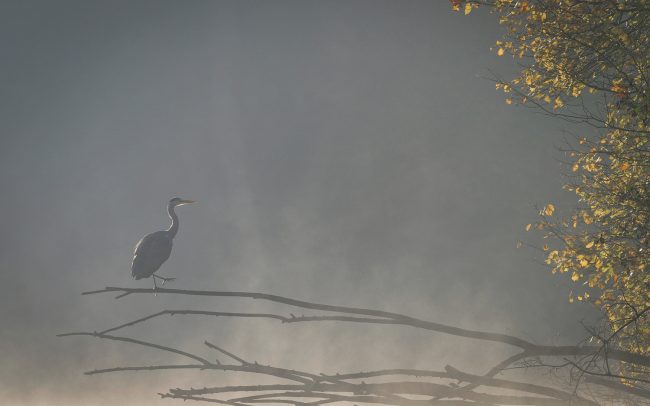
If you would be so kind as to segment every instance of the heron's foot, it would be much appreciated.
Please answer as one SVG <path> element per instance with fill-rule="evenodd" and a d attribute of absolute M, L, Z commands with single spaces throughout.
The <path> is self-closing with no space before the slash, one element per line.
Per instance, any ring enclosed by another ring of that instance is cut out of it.
<path fill-rule="evenodd" d="M 162 285 L 163 285 L 167 282 L 171 282 L 175 280 L 176 280 L 176 278 L 164 277 L 153 274 L 152 276 L 154 277 L 154 284 L 156 278 L 162 280 Z"/>

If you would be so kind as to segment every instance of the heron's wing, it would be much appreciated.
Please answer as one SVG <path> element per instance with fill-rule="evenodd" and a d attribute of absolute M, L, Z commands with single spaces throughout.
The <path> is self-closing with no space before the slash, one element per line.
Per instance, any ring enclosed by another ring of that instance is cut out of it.
<path fill-rule="evenodd" d="M 135 248 L 132 266 L 132 276 L 137 279 L 145 278 L 150 276 L 159 269 L 160 266 L 169 258 L 172 247 L 172 238 L 168 236 L 166 232 L 160 231 L 148 235 L 138 242 Z"/>

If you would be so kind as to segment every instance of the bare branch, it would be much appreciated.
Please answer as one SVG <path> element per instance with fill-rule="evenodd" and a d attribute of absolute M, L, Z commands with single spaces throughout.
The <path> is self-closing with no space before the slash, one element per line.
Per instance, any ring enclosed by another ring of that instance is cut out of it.
<path fill-rule="evenodd" d="M 585 376 L 585 382 L 602 386 L 621 392 L 631 393 L 630 394 L 648 399 L 650 399 L 650 390 L 645 389 L 623 384 L 617 381 L 607 379 L 593 376 Z"/>
<path fill-rule="evenodd" d="M 365 322 L 408 326 L 456 336 L 506 344 L 521 348 L 530 356 L 577 356 L 594 354 L 600 351 L 602 347 L 594 346 L 541 346 L 511 335 L 464 329 L 443 324 L 418 319 L 401 314 L 377 310 L 360 308 L 313 303 L 270 294 L 251 292 L 233 292 L 173 289 L 159 288 L 155 290 L 139 288 L 106 287 L 106 289 L 86 292 L 82 294 L 93 294 L 106 292 L 153 293 L 160 293 L 217 297 L 234 297 L 260 299 L 302 308 L 332 312 L 363 315 L 377 317 L 378 319 L 365 319 L 347 318 L 343 316 L 318 316 L 299 318 L 292 318 L 302 321 L 313 321 L 336 320 Z M 650 357 L 621 350 L 609 349 L 606 357 L 613 359 L 639 365 L 650 367 Z M 264 314 L 241 314 L 241 317 L 265 317 L 277 319 L 287 322 L 292 322 L 291 318 L 276 315 Z M 120 328 L 159 316 L 155 314 L 109 330 Z M 207 312 L 191 311 L 187 310 L 185 314 L 210 314 Z M 238 313 L 216 313 L 211 315 L 234 316 Z"/>
<path fill-rule="evenodd" d="M 127 342 L 149 347 L 181 355 L 198 361 L 205 365 L 209 365 L 212 363 L 204 358 L 184 351 L 160 345 L 139 340 L 126 337 L 121 337 L 115 336 L 94 332 L 93 333 L 87 332 L 78 332 L 74 333 L 57 334 L 58 337 L 75 336 L 90 336 L 110 340 Z"/>
<path fill-rule="evenodd" d="M 605 353 L 602 346 L 540 346 L 514 336 L 459 328 L 409 317 L 405 315 L 377 310 L 312 303 L 274 295 L 249 292 L 222 292 L 168 289 L 159 288 L 155 293 L 253 298 L 314 310 L 339 313 L 331 315 L 285 316 L 269 313 L 220 312 L 197 310 L 164 310 L 100 332 L 83 332 L 63 334 L 58 336 L 77 336 L 84 335 L 145 346 L 181 355 L 199 362 L 199 364 L 181 364 L 115 367 L 88 371 L 88 375 L 113 372 L 165 370 L 198 370 L 231 371 L 253 373 L 289 380 L 293 384 L 279 384 L 215 387 L 199 389 L 172 389 L 161 397 L 213 402 L 233 406 L 248 406 L 259 403 L 284 403 L 296 406 L 320 406 L 328 403 L 347 402 L 377 403 L 395 406 L 448 405 L 452 404 L 558 406 L 566 403 L 593 406 L 598 404 L 578 394 L 543 385 L 493 378 L 518 361 L 536 357 L 579 357 L 562 365 L 575 367 L 588 372 L 589 378 L 614 376 L 599 374 L 598 369 L 604 357 L 645 366 L 650 360 L 646 357 L 608 348 Z M 177 349 L 135 339 L 110 335 L 106 333 L 132 326 L 158 317 L 165 314 L 200 315 L 223 317 L 274 319 L 286 323 L 330 321 L 400 325 L 444 333 L 456 336 L 506 344 L 523 349 L 492 367 L 483 375 L 470 374 L 448 366 L 442 371 L 407 369 L 393 369 L 330 375 L 312 373 L 249 362 L 215 344 L 205 341 L 205 345 L 236 361 L 240 365 L 213 363 L 200 356 Z M 607 380 L 595 382 L 591 378 L 589 382 L 614 390 L 646 397 L 645 389 L 638 388 L 636 392 L 628 391 L 627 387 Z M 389 376 L 411 376 L 441 381 L 423 382 L 400 381 L 364 382 L 359 379 L 384 378 Z M 100 291 L 86 292 L 90 294 L 103 292 L 142 293 L 154 293 L 152 290 L 109 287 Z M 474 392 L 480 386 L 523 393 L 514 395 Z M 230 395 L 242 391 L 256 394 L 229 399 L 208 398 L 203 395 Z M 429 400 L 417 400 L 407 396 L 430 396 Z"/>
<path fill-rule="evenodd" d="M 159 288 L 155 290 L 139 288 L 106 287 L 105 289 L 82 293 L 86 295 L 106 292 L 143 293 L 151 294 L 158 293 L 219 297 L 235 297 L 260 299 L 302 308 L 341 313 L 364 315 L 392 319 L 393 324 L 399 324 L 463 337 L 502 343 L 526 349 L 536 346 L 525 340 L 509 335 L 464 329 L 443 324 L 421 320 L 400 314 L 377 310 L 320 304 L 297 300 L 276 295 L 252 292 L 235 292 L 187 290 Z"/>
<path fill-rule="evenodd" d="M 276 314 L 264 313 L 223 312 L 198 310 L 178 310 L 164 310 L 102 331 L 99 333 L 106 333 L 115 331 L 127 327 L 132 326 L 163 315 L 201 315 L 219 317 L 252 318 L 262 318 L 279 320 L 283 323 L 319 322 L 326 321 L 339 321 L 361 323 L 402 325 L 404 324 L 392 319 L 343 316 L 294 316 L 288 317 Z"/>
<path fill-rule="evenodd" d="M 446 385 L 424 382 L 414 382 L 402 381 L 398 382 L 366 383 L 362 387 L 367 394 L 377 393 L 379 389 L 393 393 L 428 396 L 434 396 L 439 399 L 444 397 L 455 398 L 460 396 L 468 400 L 495 404 L 518 405 L 558 406 L 567 404 L 564 400 L 526 396 L 498 395 L 463 391 L 461 396 L 457 389 Z M 281 394 L 286 396 L 297 391 L 302 391 L 306 393 L 323 392 L 327 393 L 336 392 L 349 392 L 351 388 L 337 384 L 319 383 L 308 389 L 303 385 L 285 385 L 277 384 L 215 387 L 196 389 L 171 389 L 169 393 L 188 396 L 228 393 L 245 392 L 249 393 L 253 392 L 285 391 Z M 252 397 L 232 399 L 241 402 L 248 402 Z"/>
<path fill-rule="evenodd" d="M 496 387 L 515 390 L 543 395 L 567 401 L 579 399 L 578 397 L 571 393 L 552 388 L 534 384 L 515 382 L 506 380 L 474 375 L 462 372 L 448 365 L 445 368 L 449 376 L 460 381 L 469 382 L 487 386 Z M 595 403 L 587 401 L 582 399 L 589 404 L 595 405 Z"/>
<path fill-rule="evenodd" d="M 249 363 L 245 361 L 241 358 L 217 346 L 208 342 L 209 341 L 204 341 L 204 344 L 210 348 L 214 349 L 234 359 L 239 362 L 243 365 L 248 365 Z"/>

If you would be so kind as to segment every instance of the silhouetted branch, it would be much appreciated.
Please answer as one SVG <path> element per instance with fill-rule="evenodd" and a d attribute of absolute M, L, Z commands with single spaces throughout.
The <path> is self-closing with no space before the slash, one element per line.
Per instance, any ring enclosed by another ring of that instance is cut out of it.
<path fill-rule="evenodd" d="M 525 358 L 529 357 L 527 350 L 509 357 L 496 365 L 487 372 L 483 377 L 489 378 L 494 376 L 503 371 L 509 366 L 516 362 Z M 472 383 L 462 388 L 468 390 L 473 389 L 481 385 L 478 383 Z"/>
<path fill-rule="evenodd" d="M 159 288 L 155 290 L 139 288 L 106 287 L 105 289 L 82 293 L 86 295 L 107 292 L 139 293 L 176 294 L 198 296 L 225 297 L 234 297 L 260 299 L 302 308 L 332 312 L 363 315 L 391 319 L 391 324 L 404 325 L 463 337 L 504 343 L 526 349 L 534 346 L 531 342 L 509 335 L 463 329 L 438 323 L 424 321 L 401 314 L 377 310 L 360 308 L 320 304 L 288 298 L 276 295 L 252 292 L 233 292 L 189 290 Z"/>
<path fill-rule="evenodd" d="M 474 375 L 462 372 L 448 365 L 445 368 L 449 376 L 462 382 L 469 382 L 482 385 L 522 391 L 530 393 L 534 393 L 568 401 L 574 397 L 574 394 L 556 389 L 534 384 L 522 383 L 482 376 Z"/>
<path fill-rule="evenodd" d="M 613 378 L 621 380 L 623 379 L 625 380 L 641 382 L 646 383 L 650 383 L 650 380 L 632 376 L 626 376 L 609 373 L 599 373 L 588 369 L 581 366 L 577 363 L 566 359 L 566 362 L 584 374 L 591 375 L 604 378 Z"/>
<path fill-rule="evenodd" d="M 248 365 L 249 363 L 241 358 L 217 346 L 208 342 L 209 341 L 205 341 L 204 344 L 210 348 L 214 349 L 238 361 L 243 365 Z"/>
<path fill-rule="evenodd" d="M 436 404 L 448 404 L 439 398 L 460 398 L 482 403 L 557 406 L 568 399 L 579 400 L 585 404 L 593 404 L 569 393 L 538 385 L 534 385 L 499 379 L 494 379 L 463 373 L 449 366 L 446 371 L 398 370 L 389 370 L 332 376 L 311 374 L 307 372 L 251 363 L 232 353 L 206 341 L 206 346 L 219 351 L 240 363 L 240 365 L 213 363 L 199 356 L 176 349 L 140 340 L 97 333 L 68 333 L 59 336 L 73 336 L 86 335 L 104 339 L 131 343 L 158 349 L 178 354 L 200 361 L 200 364 L 183 364 L 119 367 L 92 370 L 86 373 L 90 375 L 113 372 L 192 369 L 249 372 L 291 380 L 299 383 L 291 385 L 276 385 L 238 386 L 184 390 L 174 389 L 164 396 L 192 400 L 201 400 L 194 395 L 240 392 L 245 389 L 250 392 L 285 390 L 284 397 L 290 393 L 295 397 L 312 397 L 318 391 L 329 394 L 322 400 L 335 401 L 360 401 L 365 398 L 367 403 L 379 403 L 392 405 L 413 406 L 424 403 L 397 395 L 402 393 L 433 396 Z M 512 389 L 553 398 L 557 400 L 526 396 L 511 396 L 482 394 L 463 388 L 454 387 L 428 382 L 414 382 L 352 383 L 347 380 L 363 377 L 378 377 L 390 375 L 402 375 L 425 376 L 455 380 L 497 388 Z M 275 399 L 277 394 L 265 394 L 261 395 L 241 397 L 217 403 L 237 404 L 241 406 L 253 400 L 257 403 L 263 399 Z M 330 392 L 344 392 L 357 394 L 353 396 L 335 395 Z"/>
<path fill-rule="evenodd" d="M 140 371 L 165 370 L 185 369 L 186 370 L 197 369 L 201 370 L 218 369 L 224 370 L 219 365 L 191 364 L 173 364 L 171 365 L 163 365 L 141 366 L 115 367 L 111 368 L 97 369 L 85 372 L 84 375 L 93 375 L 107 373 L 117 372 Z"/>
<path fill-rule="evenodd" d="M 604 378 L 591 376 L 588 376 L 584 378 L 586 382 L 598 385 L 612 389 L 621 392 L 625 392 L 630 394 L 648 399 L 650 399 L 650 390 L 645 389 L 632 386 L 628 384 L 623 384 L 618 380 L 609 380 Z"/>
<path fill-rule="evenodd" d="M 172 289 L 160 288 L 154 290 L 150 289 L 136 288 L 107 287 L 101 290 L 89 291 L 82 294 L 87 295 L 107 292 L 140 293 L 152 294 L 157 293 L 218 297 L 234 297 L 258 299 L 309 309 L 340 313 L 372 316 L 379 319 L 350 319 L 343 316 L 322 316 L 306 317 L 298 320 L 305 321 L 315 321 L 336 320 L 409 326 L 461 337 L 501 343 L 521 348 L 530 356 L 575 356 L 590 355 L 598 352 L 603 348 L 596 346 L 541 346 L 511 335 L 464 329 L 443 324 L 418 319 L 401 314 L 377 310 L 315 303 L 288 298 L 276 295 L 253 292 L 232 292 Z M 650 357 L 621 350 L 609 349 L 607 353 L 608 358 L 633 364 L 650 367 Z M 288 318 L 276 315 L 256 314 L 241 317 L 268 317 L 278 319 L 285 322 L 293 322 L 293 318 Z M 136 321 L 137 323 L 160 315 L 156 314 Z M 183 311 L 189 314 L 200 314 L 196 311 Z M 222 316 L 234 314 L 221 313 Z M 132 324 L 127 323 L 119 328 Z"/>
<path fill-rule="evenodd" d="M 425 382 L 396 381 L 398 382 L 365 383 L 363 387 L 367 393 L 375 393 L 379 390 L 414 395 L 442 397 L 461 397 L 467 400 L 495 404 L 538 405 L 557 406 L 567 404 L 564 400 L 558 399 L 524 396 L 500 395 L 462 391 L 447 385 Z M 171 389 L 169 393 L 185 396 L 208 395 L 236 392 L 256 392 L 283 391 L 284 395 L 306 390 L 303 385 L 296 385 L 271 384 L 267 385 L 228 386 L 220 387 L 209 387 L 198 389 Z M 349 392 L 351 388 L 339 384 L 317 383 L 311 387 L 307 394 L 312 394 L 316 392 Z M 254 398 L 250 397 L 231 399 L 240 402 L 247 401 Z"/>
<path fill-rule="evenodd" d="M 650 365 L 650 358 L 608 348 L 603 356 L 603 347 L 589 346 L 543 346 L 509 335 L 460 328 L 418 319 L 401 314 L 377 310 L 313 303 L 264 293 L 185 290 L 159 288 L 155 290 L 108 287 L 102 290 L 83 293 L 121 292 L 118 297 L 139 293 L 173 294 L 220 297 L 238 297 L 264 300 L 312 310 L 335 313 L 297 316 L 268 313 L 222 312 L 198 310 L 165 310 L 98 332 L 84 332 L 61 334 L 60 336 L 88 336 L 146 346 L 184 356 L 200 363 L 141 366 L 128 366 L 99 369 L 85 372 L 89 375 L 113 372 L 167 370 L 209 370 L 253 373 L 288 380 L 292 383 L 257 385 L 210 387 L 199 389 L 170 389 L 169 393 L 161 393 L 160 397 L 219 403 L 231 406 L 249 406 L 260 403 L 284 403 L 296 406 L 318 406 L 330 403 L 347 402 L 375 403 L 396 406 L 445 405 L 509 405 L 558 406 L 568 403 L 576 405 L 594 406 L 598 404 L 578 394 L 543 385 L 494 377 L 517 362 L 542 357 L 576 357 L 576 361 L 563 364 L 589 370 L 597 360 L 605 357 L 644 366 Z M 498 363 L 482 375 L 470 374 L 449 366 L 443 371 L 408 369 L 393 369 L 330 375 L 312 373 L 250 362 L 208 341 L 203 341 L 206 346 L 234 360 L 237 364 L 227 364 L 212 362 L 201 356 L 173 348 L 131 338 L 114 336 L 108 333 L 151 320 L 166 314 L 171 315 L 198 315 L 220 317 L 271 319 L 286 323 L 336 321 L 407 326 L 467 338 L 500 343 L 516 347 L 522 350 Z M 647 391 L 641 387 L 631 392 L 626 386 L 605 379 L 590 379 L 590 384 L 647 398 Z M 388 377 L 407 377 L 430 378 L 428 381 L 386 380 Z M 479 387 L 489 388 L 491 393 L 476 392 Z M 205 395 L 227 396 L 231 399 L 210 398 Z M 367 382 L 358 380 L 375 378 L 382 382 Z M 428 399 L 413 399 L 412 396 L 424 396 Z M 600 374 L 590 371 L 593 378 Z M 506 390 L 505 394 L 493 392 Z"/>
<path fill-rule="evenodd" d="M 160 345 L 147 342 L 126 337 L 120 337 L 94 332 L 93 333 L 87 332 L 76 332 L 74 333 L 66 333 L 57 335 L 58 337 L 75 336 L 90 336 L 110 340 L 127 342 L 149 347 L 181 355 L 198 361 L 205 365 L 211 365 L 210 361 L 196 355 L 180 350 Z"/>
<path fill-rule="evenodd" d="M 404 325 L 392 319 L 376 318 L 371 318 L 344 316 L 292 316 L 288 317 L 276 314 L 262 313 L 223 312 L 196 310 L 164 310 L 159 312 L 101 331 L 101 333 L 107 333 L 138 324 L 151 319 L 165 315 L 201 315 L 219 317 L 252 318 L 262 318 L 279 320 L 283 323 L 318 322 L 327 321 L 337 321 L 361 323 L 382 324 L 393 324 Z"/>

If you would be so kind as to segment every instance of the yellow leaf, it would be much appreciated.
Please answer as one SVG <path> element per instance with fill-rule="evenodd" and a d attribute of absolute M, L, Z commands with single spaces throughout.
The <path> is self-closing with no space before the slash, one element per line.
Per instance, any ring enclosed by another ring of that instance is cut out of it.
<path fill-rule="evenodd" d="M 543 211 L 543 214 L 547 216 L 552 216 L 555 210 L 555 208 L 553 204 L 550 203 L 546 205 Z"/>
<path fill-rule="evenodd" d="M 582 259 L 581 261 L 580 259 L 580 264 L 583 268 L 588 266 L 588 261 L 586 259 Z"/>
<path fill-rule="evenodd" d="M 546 243 L 543 247 L 544 252 L 545 251 L 548 251 L 549 249 L 549 247 Z"/>
<path fill-rule="evenodd" d="M 594 245 L 594 241 L 592 241 L 586 244 L 586 248 L 592 248 Z"/>
<path fill-rule="evenodd" d="M 620 165 L 620 170 L 622 171 L 626 171 L 630 167 L 629 163 L 625 162 Z"/>
<path fill-rule="evenodd" d="M 471 13 L 472 9 L 472 4 L 468 3 L 466 3 L 464 9 L 464 14 L 467 15 Z"/>
<path fill-rule="evenodd" d="M 530 231 L 530 230 L 532 226 L 533 225 L 529 223 L 529 224 L 526 225 L 525 229 L 526 231 Z"/>
<path fill-rule="evenodd" d="M 581 89 L 578 87 L 573 87 L 571 91 L 572 96 L 576 97 L 580 96 L 581 92 Z"/>
<path fill-rule="evenodd" d="M 572 171 L 575 172 L 579 169 L 579 165 L 580 164 L 574 163 L 572 167 Z"/>
<path fill-rule="evenodd" d="M 574 271 L 571 277 L 571 280 L 574 281 L 574 282 L 579 280 L 579 275 L 575 272 Z"/>
<path fill-rule="evenodd" d="M 499 48 L 497 52 L 498 57 L 499 56 L 503 56 L 505 51 L 504 50 L 503 48 Z"/>
<path fill-rule="evenodd" d="M 512 100 L 511 98 L 508 98 L 505 100 L 506 104 L 511 105 L 513 101 Z"/>

